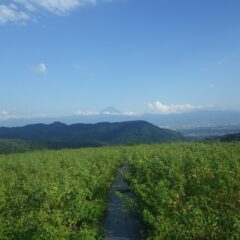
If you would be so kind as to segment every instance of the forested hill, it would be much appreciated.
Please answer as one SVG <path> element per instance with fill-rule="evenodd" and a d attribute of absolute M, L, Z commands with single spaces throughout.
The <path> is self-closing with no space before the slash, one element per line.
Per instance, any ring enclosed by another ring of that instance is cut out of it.
<path fill-rule="evenodd" d="M 240 141 L 240 133 L 236 133 L 232 134 L 229 134 L 219 137 L 220 140 L 224 142 L 239 141 Z"/>
<path fill-rule="evenodd" d="M 134 143 L 159 143 L 173 141 L 180 141 L 184 139 L 182 135 L 174 131 L 166 129 L 162 129 L 145 121 L 128 121 L 130 122 L 106 123 L 108 122 L 93 124 L 79 124 L 67 125 L 60 122 L 55 122 L 51 124 L 35 124 L 22 127 L 6 128 L 4 127 L 0 128 L 0 139 L 16 139 L 39 142 L 46 142 L 53 146 L 66 147 L 70 147 L 102 145 L 110 145 Z"/>

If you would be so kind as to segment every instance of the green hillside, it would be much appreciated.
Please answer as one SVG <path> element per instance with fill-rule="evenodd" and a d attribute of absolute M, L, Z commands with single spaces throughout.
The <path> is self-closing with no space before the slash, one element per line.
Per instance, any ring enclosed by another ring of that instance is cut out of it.
<path fill-rule="evenodd" d="M 44 143 L 46 145 L 50 148 L 76 147 L 89 146 L 115 145 L 118 144 L 141 143 L 159 143 L 184 140 L 184 137 L 178 133 L 174 131 L 159 128 L 156 126 L 144 121 L 132 121 L 128 122 L 109 123 L 87 124 L 78 124 L 68 125 L 58 122 L 53 123 L 49 125 L 43 124 L 28 125 L 24 127 L 4 128 L 0 128 L 0 139 L 18 139 L 28 141 Z"/>
<path fill-rule="evenodd" d="M 38 150 L 42 150 L 47 148 L 46 144 L 33 142 L 21 140 L 7 139 L 0 139 L 0 154 L 19 153 L 29 151 Z"/>

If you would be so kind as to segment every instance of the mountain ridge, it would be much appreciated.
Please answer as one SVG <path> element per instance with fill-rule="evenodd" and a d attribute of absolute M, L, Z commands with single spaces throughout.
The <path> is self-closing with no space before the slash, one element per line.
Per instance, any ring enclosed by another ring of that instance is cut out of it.
<path fill-rule="evenodd" d="M 86 124 L 78 123 L 69 125 L 59 122 L 54 122 L 50 124 L 33 124 L 22 127 L 14 127 L 12 128 L 0 127 L 0 139 L 16 139 L 40 142 L 47 142 L 53 144 L 65 144 L 71 146 L 80 146 L 87 143 L 105 145 L 127 144 L 130 143 L 157 143 L 184 140 L 184 137 L 180 134 L 174 131 L 160 128 L 145 121 L 128 121 L 126 122 L 114 122 L 116 123 L 103 122 L 95 124 Z"/>

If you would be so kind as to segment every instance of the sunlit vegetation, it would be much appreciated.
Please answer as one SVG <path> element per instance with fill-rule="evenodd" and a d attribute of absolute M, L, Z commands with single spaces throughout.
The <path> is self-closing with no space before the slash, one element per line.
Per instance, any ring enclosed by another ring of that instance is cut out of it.
<path fill-rule="evenodd" d="M 240 239 L 240 143 L 178 143 L 116 147 L 90 148 L 75 150 L 39 151 L 28 153 L 4 155 L 0 155 L 0 239 L 6 240 L 11 239 L 17 240 L 40 239 L 78 239 L 87 240 L 104 238 L 102 233 L 101 222 L 106 212 L 106 205 L 108 193 L 117 171 L 124 163 L 127 167 L 124 175 L 136 198 L 136 202 L 133 206 L 133 210 L 143 223 L 143 231 L 146 239 L 153 240 L 178 239 Z"/>
<path fill-rule="evenodd" d="M 0 156 L 0 239 L 12 239 L 16 240 L 39 239 L 99 239 L 101 235 L 100 222 L 103 217 L 106 210 L 105 204 L 109 188 L 110 188 L 116 171 L 121 163 L 120 154 L 120 149 L 112 148 L 102 148 L 100 149 L 66 150 L 54 151 L 45 151 L 4 156 Z"/>
<path fill-rule="evenodd" d="M 132 148 L 127 154 L 129 166 L 129 170 L 126 174 L 126 177 L 137 198 L 136 211 L 142 219 L 146 228 L 146 235 L 148 240 L 175 239 L 239 239 L 240 231 L 240 143 L 223 144 L 219 143 L 206 144 L 200 143 L 190 143 L 186 144 L 172 144 L 149 146 L 143 146 Z"/>

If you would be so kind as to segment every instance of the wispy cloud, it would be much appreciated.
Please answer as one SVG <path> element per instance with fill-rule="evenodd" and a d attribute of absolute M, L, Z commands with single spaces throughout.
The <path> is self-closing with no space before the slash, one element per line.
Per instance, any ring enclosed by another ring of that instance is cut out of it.
<path fill-rule="evenodd" d="M 22 6 L 28 11 L 35 12 L 33 11 L 44 10 L 59 15 L 65 15 L 69 13 L 71 11 L 80 6 L 89 5 L 87 4 L 94 5 L 97 3 L 97 0 L 11 0 L 18 4 Z"/>
<path fill-rule="evenodd" d="M 39 63 L 41 64 L 38 64 L 32 67 L 32 71 L 38 73 L 42 74 L 46 74 L 47 72 L 47 68 L 45 64 L 43 63 Z"/>
<path fill-rule="evenodd" d="M 14 22 L 15 23 L 23 23 L 31 19 L 30 18 L 30 17 L 26 12 L 19 9 L 18 8 L 15 4 L 3 5 L 5 4 L 0 4 L 0 25 L 2 25 L 8 23 Z"/>
<path fill-rule="evenodd" d="M 0 110 L 0 120 L 7 120 L 12 118 L 16 118 L 16 116 L 10 113 L 5 110 Z"/>
<path fill-rule="evenodd" d="M 102 115 L 115 116 L 113 115 L 118 116 L 134 116 L 138 114 L 134 112 L 117 112 L 103 111 L 99 112 L 101 111 L 84 111 L 78 110 L 74 112 L 74 115 L 77 116 L 93 116 Z"/>
<path fill-rule="evenodd" d="M 127 116 L 133 116 L 140 115 L 138 113 L 130 111 L 131 112 L 122 112 L 122 115 Z"/>
<path fill-rule="evenodd" d="M 74 115 L 77 116 L 92 116 L 99 115 L 99 112 L 93 111 L 82 111 L 78 110 L 74 112 Z"/>
<path fill-rule="evenodd" d="M 190 112 L 197 109 L 202 109 L 202 106 L 196 106 L 189 104 L 182 104 L 168 105 L 163 103 L 159 101 L 155 101 L 148 104 L 148 105 L 151 111 L 155 113 L 164 114 L 182 113 L 186 112 Z"/>
<path fill-rule="evenodd" d="M 4 25 L 8 23 L 25 23 L 39 16 L 40 12 L 48 12 L 57 15 L 63 16 L 68 14 L 79 7 L 87 6 L 88 5 L 93 6 L 100 2 L 112 2 L 109 0 L 10 0 L 8 4 L 4 3 L 0 4 L 0 24 Z"/>

